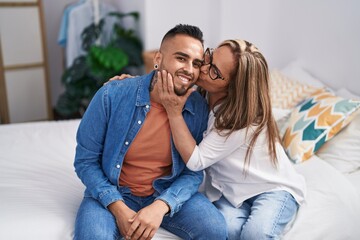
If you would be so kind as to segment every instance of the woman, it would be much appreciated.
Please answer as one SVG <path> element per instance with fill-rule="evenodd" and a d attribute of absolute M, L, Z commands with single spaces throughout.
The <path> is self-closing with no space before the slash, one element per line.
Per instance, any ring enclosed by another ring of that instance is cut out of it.
<path fill-rule="evenodd" d="M 195 171 L 205 169 L 207 177 L 205 185 L 205 192 L 208 198 L 215 204 L 225 217 L 229 233 L 229 239 L 280 239 L 286 227 L 296 215 L 299 205 L 303 203 L 305 198 L 305 182 L 303 177 L 294 170 L 281 145 L 278 130 L 272 114 L 269 92 L 269 75 L 267 62 L 263 56 L 253 44 L 242 40 L 228 40 L 221 43 L 218 48 L 213 51 L 207 49 L 204 55 L 204 61 L 199 79 L 196 84 L 204 90 L 211 110 L 209 114 L 208 128 L 204 135 L 203 141 L 197 146 L 188 130 L 181 113 L 186 100 L 193 90 L 189 91 L 185 96 L 180 97 L 173 93 L 172 75 L 162 72 L 157 72 L 159 84 L 155 84 L 161 95 L 162 103 L 166 109 L 169 119 L 174 142 L 188 168 Z"/>

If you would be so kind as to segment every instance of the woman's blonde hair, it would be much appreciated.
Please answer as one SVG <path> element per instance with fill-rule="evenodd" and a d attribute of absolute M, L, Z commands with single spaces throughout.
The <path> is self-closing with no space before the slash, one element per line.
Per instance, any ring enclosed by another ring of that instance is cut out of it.
<path fill-rule="evenodd" d="M 226 40 L 219 45 L 219 47 L 229 47 L 233 54 L 235 62 L 235 68 L 231 74 L 228 89 L 228 95 L 223 100 L 216 112 L 215 128 L 221 133 L 228 136 L 236 130 L 247 128 L 247 135 L 249 128 L 252 124 L 257 126 L 251 136 L 249 146 L 246 153 L 245 160 L 245 170 L 249 165 L 253 147 L 258 137 L 262 131 L 266 129 L 268 144 L 268 149 L 272 159 L 273 165 L 277 165 L 276 147 L 275 143 L 280 140 L 278 129 L 275 121 L 272 115 L 272 111 L 269 93 L 269 75 L 267 62 L 264 57 L 254 45 L 244 40 Z"/>

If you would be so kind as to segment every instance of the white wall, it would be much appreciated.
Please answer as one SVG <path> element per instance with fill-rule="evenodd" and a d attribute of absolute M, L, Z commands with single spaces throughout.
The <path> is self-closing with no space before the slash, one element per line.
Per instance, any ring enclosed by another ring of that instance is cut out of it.
<path fill-rule="evenodd" d="M 271 67 L 282 68 L 290 61 L 298 59 L 304 68 L 316 77 L 334 89 L 345 87 L 360 95 L 360 63 L 359 59 L 360 53 L 360 30 L 359 26 L 360 20 L 360 1 L 354 0 L 345 0 L 341 1 L 333 0 L 304 0 L 300 1 L 292 0 L 273 0 L 269 1 L 255 0 L 249 2 L 245 1 L 227 0 L 222 9 L 223 23 L 221 27 L 221 34 L 224 38 L 233 37 L 245 38 L 255 43 L 264 53 Z M 237 17 L 238 27 L 232 24 Z M 237 12 L 241 8 L 241 13 Z"/>
<path fill-rule="evenodd" d="M 53 106 L 55 105 L 58 97 L 63 92 L 63 88 L 61 84 L 61 76 L 63 71 L 64 61 L 63 49 L 57 44 L 57 41 L 61 18 L 64 9 L 67 4 L 74 2 L 73 0 L 63 0 L 59 1 L 49 0 L 42 0 L 43 6 L 44 15 L 46 32 L 48 59 L 49 75 L 51 94 L 51 102 Z"/>
<path fill-rule="evenodd" d="M 145 0 L 107 0 L 108 4 L 112 4 L 120 11 L 118 12 L 126 13 L 135 11 L 139 12 L 140 17 L 138 22 L 136 26 L 136 24 L 133 19 L 134 18 L 125 18 L 123 23 L 127 26 L 131 26 L 133 28 L 137 28 L 135 29 L 139 31 L 137 33 L 140 37 L 140 38 L 144 39 L 144 35 L 145 29 L 144 30 L 145 22 Z"/>
<path fill-rule="evenodd" d="M 222 40 L 229 38 L 242 38 L 254 43 L 265 55 L 271 68 L 281 68 L 291 61 L 298 59 L 309 72 L 334 89 L 345 86 L 354 93 L 360 95 L 360 33 L 360 0 L 301 0 L 254 0 L 250 1 L 240 0 L 196 0 L 105 0 L 116 5 L 121 12 L 140 11 L 140 22 L 139 29 L 144 45 L 145 51 L 158 48 L 163 35 L 171 28 L 180 22 L 199 26 L 204 31 L 205 45 L 214 47 Z M 60 1 L 44 0 L 47 33 L 50 73 L 52 87 L 53 105 L 62 90 L 60 80 L 62 70 L 62 63 L 61 48 L 56 45 L 56 41 L 62 10 L 67 3 L 76 1 L 64 0 Z"/>
<path fill-rule="evenodd" d="M 145 49 L 149 50 L 158 48 L 162 38 L 167 31 L 179 23 L 195 25 L 201 28 L 204 33 L 205 43 L 212 45 L 213 36 L 219 28 L 218 23 L 211 18 L 212 11 L 220 6 L 220 1 L 214 0 L 196 0 L 198 1 L 190 0 L 172 1 L 166 0 L 154 0 L 150 1 L 145 1 L 145 28 L 144 37 Z"/>

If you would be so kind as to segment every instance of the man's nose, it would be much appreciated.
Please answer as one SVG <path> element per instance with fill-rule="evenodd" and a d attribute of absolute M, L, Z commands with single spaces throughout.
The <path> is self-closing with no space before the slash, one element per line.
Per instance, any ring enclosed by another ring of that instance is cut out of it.
<path fill-rule="evenodd" d="M 194 67 L 192 62 L 189 63 L 188 62 L 184 68 L 189 74 L 195 73 L 194 72 Z"/>

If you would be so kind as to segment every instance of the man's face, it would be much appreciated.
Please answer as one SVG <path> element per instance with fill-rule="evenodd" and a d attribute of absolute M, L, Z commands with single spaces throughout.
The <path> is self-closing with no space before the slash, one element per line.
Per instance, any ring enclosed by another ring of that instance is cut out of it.
<path fill-rule="evenodd" d="M 183 35 L 176 35 L 175 37 L 165 40 L 162 45 L 160 50 L 161 54 L 159 65 L 159 70 L 165 70 L 173 76 L 174 86 L 174 90 L 176 94 L 180 96 L 185 94 L 189 88 L 191 88 L 195 83 L 199 76 L 203 55 L 203 48 L 201 42 L 198 40 L 189 36 Z"/>

